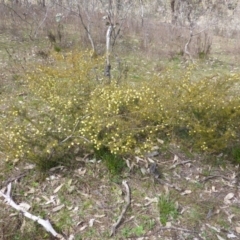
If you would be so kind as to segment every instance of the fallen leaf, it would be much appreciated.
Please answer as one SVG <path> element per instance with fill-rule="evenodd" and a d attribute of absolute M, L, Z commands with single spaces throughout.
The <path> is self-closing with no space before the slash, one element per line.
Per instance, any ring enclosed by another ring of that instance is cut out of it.
<path fill-rule="evenodd" d="M 68 186 L 71 186 L 72 182 L 72 179 L 69 179 L 67 183 Z"/>
<path fill-rule="evenodd" d="M 160 139 L 157 138 L 157 142 L 161 144 L 164 144 L 164 141 Z"/>
<path fill-rule="evenodd" d="M 75 186 L 72 186 L 68 187 L 67 191 L 69 192 L 67 193 L 71 193 L 75 190 Z"/>
<path fill-rule="evenodd" d="M 192 163 L 188 163 L 186 165 L 189 169 L 190 167 L 191 169 Z"/>
<path fill-rule="evenodd" d="M 65 167 L 61 166 L 55 166 L 57 167 L 50 168 L 49 171 L 52 171 L 50 172 L 60 169 L 61 170 Z"/>
<path fill-rule="evenodd" d="M 86 171 L 86 168 L 80 168 L 78 169 L 77 170 L 77 174 L 80 175 L 85 175 Z"/>
<path fill-rule="evenodd" d="M 232 202 L 230 200 L 234 197 L 234 193 L 228 193 L 224 198 L 224 202 L 225 204 L 229 204 Z"/>
<path fill-rule="evenodd" d="M 97 161 L 96 158 L 91 159 L 87 160 L 87 162 L 94 163 L 98 162 Z"/>
<path fill-rule="evenodd" d="M 159 151 L 152 151 L 148 153 L 144 156 L 149 157 L 155 157 L 159 155 Z"/>
<path fill-rule="evenodd" d="M 87 227 L 87 225 L 85 225 L 81 227 L 80 230 L 81 231 L 85 230 Z"/>
<path fill-rule="evenodd" d="M 74 238 L 75 238 L 73 234 L 71 234 L 68 239 L 69 240 L 74 240 Z"/>
<path fill-rule="evenodd" d="M 207 226 L 211 229 L 219 233 L 220 233 L 220 230 L 215 227 L 210 225 L 211 224 L 206 224 L 206 226 Z"/>
<path fill-rule="evenodd" d="M 140 157 L 137 156 L 135 157 L 136 159 L 137 164 L 139 161 L 143 161 L 142 160 Z"/>
<path fill-rule="evenodd" d="M 52 176 L 46 178 L 46 180 L 51 181 L 55 180 L 56 178 L 57 180 L 57 176 L 53 175 L 50 175 Z"/>
<path fill-rule="evenodd" d="M 142 205 L 143 204 L 137 203 L 133 203 L 134 206 L 141 207 Z"/>
<path fill-rule="evenodd" d="M 52 209 L 52 212 L 56 212 L 62 209 L 65 205 L 63 204 L 61 205 L 60 205 Z"/>
<path fill-rule="evenodd" d="M 232 222 L 232 218 L 236 216 L 234 214 L 230 214 L 232 215 L 228 216 L 228 220 L 231 224 Z"/>
<path fill-rule="evenodd" d="M 185 191 L 180 194 L 183 195 L 187 195 L 193 192 L 190 190 L 185 190 Z"/>
<path fill-rule="evenodd" d="M 155 163 L 155 161 L 149 157 L 148 160 L 150 163 Z"/>
<path fill-rule="evenodd" d="M 30 170 L 36 167 L 36 164 L 27 164 L 24 168 L 24 170 Z"/>
<path fill-rule="evenodd" d="M 239 233 L 240 233 L 240 227 L 239 226 L 235 228 L 236 232 Z"/>
<path fill-rule="evenodd" d="M 167 222 L 166 225 L 167 228 L 173 227 L 172 226 L 171 222 Z"/>
<path fill-rule="evenodd" d="M 73 206 L 67 206 L 67 208 L 69 211 L 73 209 Z"/>
<path fill-rule="evenodd" d="M 169 187 L 166 185 L 164 185 L 164 189 L 166 194 L 169 194 Z"/>
<path fill-rule="evenodd" d="M 19 159 L 17 158 L 12 161 L 14 164 L 15 164 L 19 162 Z"/>
<path fill-rule="evenodd" d="M 55 203 L 55 197 L 53 196 L 51 196 L 50 199 L 46 198 L 45 199 L 47 202 L 44 204 L 47 205 L 51 203 Z"/>
<path fill-rule="evenodd" d="M 147 170 L 146 169 L 146 168 L 141 167 L 140 169 L 142 174 L 145 175 L 146 175 Z"/>
<path fill-rule="evenodd" d="M 145 204 L 143 205 L 146 206 L 147 206 L 153 203 L 157 203 L 158 201 L 157 197 L 153 198 L 145 197 L 145 200 L 149 201 Z"/>
<path fill-rule="evenodd" d="M 212 192 L 215 192 L 213 193 L 218 192 L 219 192 L 218 189 L 217 191 L 215 186 L 212 186 Z"/>
<path fill-rule="evenodd" d="M 55 194 L 61 189 L 64 184 L 62 184 L 56 188 L 53 192 Z"/>
<path fill-rule="evenodd" d="M 79 207 L 77 205 L 73 210 L 74 212 L 78 211 Z"/>
<path fill-rule="evenodd" d="M 89 222 L 89 227 L 92 227 L 94 223 L 95 219 L 90 219 Z"/>
<path fill-rule="evenodd" d="M 83 224 L 85 222 L 83 221 L 79 221 L 81 222 L 77 222 L 76 226 L 79 226 Z"/>
<path fill-rule="evenodd" d="M 132 169 L 132 164 L 130 164 L 130 162 L 127 158 L 126 163 L 127 165 L 130 170 Z"/>
<path fill-rule="evenodd" d="M 227 234 L 227 236 L 230 240 L 232 238 L 236 238 L 237 236 L 232 233 L 228 233 L 230 234 Z"/>
<path fill-rule="evenodd" d="M 218 235 L 217 234 L 217 238 L 220 240 L 225 240 L 225 239 Z"/>
<path fill-rule="evenodd" d="M 36 191 L 35 190 L 34 188 L 29 188 L 29 191 L 25 193 L 28 194 L 32 194 Z"/>
<path fill-rule="evenodd" d="M 93 216 L 97 218 L 101 218 L 105 217 L 105 214 L 101 215 L 95 215 Z"/>
<path fill-rule="evenodd" d="M 174 163 L 178 161 L 179 159 L 177 155 L 174 155 L 173 163 L 174 161 Z"/>

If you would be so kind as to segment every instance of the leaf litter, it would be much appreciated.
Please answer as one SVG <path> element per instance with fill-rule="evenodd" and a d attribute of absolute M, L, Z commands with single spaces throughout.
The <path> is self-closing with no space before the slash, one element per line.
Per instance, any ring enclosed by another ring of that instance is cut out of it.
<path fill-rule="evenodd" d="M 125 211 L 112 239 L 122 239 L 122 234 L 130 228 L 136 229 L 138 225 L 144 230 L 138 238 L 149 239 L 174 239 L 175 234 L 184 235 L 186 239 L 240 239 L 240 194 L 236 179 L 237 175 L 235 166 L 228 164 L 228 168 L 209 165 L 204 162 L 180 158 L 174 155 L 172 160 L 167 161 L 159 156 L 152 158 L 137 158 L 139 166 L 133 165 L 129 158 L 130 173 L 127 169 L 122 178 L 127 180 L 131 194 L 131 207 Z M 61 231 L 72 238 L 80 236 L 84 239 L 108 239 L 113 222 L 118 219 L 125 204 L 123 188 L 119 183 L 115 183 L 104 166 L 96 161 L 89 161 L 85 166 L 68 170 L 61 174 L 64 167 L 60 166 L 49 171 L 50 175 L 40 182 L 34 173 L 35 168 L 27 167 L 30 173 L 14 183 L 14 198 L 29 210 L 33 205 L 47 214 L 49 219 L 56 225 L 61 217 L 66 222 L 70 221 L 71 225 L 63 224 Z M 177 207 L 179 216 L 176 220 L 169 219 L 165 227 L 159 221 L 160 213 L 157 207 L 158 197 L 162 194 L 168 194 Z M 154 162 L 159 169 L 162 182 L 155 181 L 155 177 L 149 173 L 149 168 Z M 20 174 L 25 168 L 20 166 L 11 178 Z M 136 232 L 130 231 L 127 236 L 136 240 Z M 178 186 L 181 191 L 171 187 L 175 185 Z M 6 186 L 2 181 L 1 190 Z M 25 192 L 20 198 L 19 192 Z M 34 187 L 31 182 L 38 182 Z M 141 168 L 145 168 L 145 172 L 141 172 Z M 0 205 L 4 204 L 0 197 Z"/>

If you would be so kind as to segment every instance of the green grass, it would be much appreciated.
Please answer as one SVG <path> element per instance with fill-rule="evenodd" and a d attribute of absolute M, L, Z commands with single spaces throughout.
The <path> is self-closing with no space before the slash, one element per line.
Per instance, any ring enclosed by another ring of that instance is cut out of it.
<path fill-rule="evenodd" d="M 103 148 L 99 150 L 95 150 L 95 154 L 97 159 L 101 159 L 111 175 L 113 176 L 111 177 L 119 177 L 123 171 L 124 170 L 127 168 L 126 162 L 119 156 L 115 154 L 113 154 L 107 149 Z"/>
<path fill-rule="evenodd" d="M 164 226 L 169 221 L 175 220 L 178 216 L 179 215 L 178 210 L 173 199 L 171 199 L 170 195 L 166 194 L 163 194 L 159 197 L 158 202 L 158 208 L 160 215 L 160 221 Z"/>

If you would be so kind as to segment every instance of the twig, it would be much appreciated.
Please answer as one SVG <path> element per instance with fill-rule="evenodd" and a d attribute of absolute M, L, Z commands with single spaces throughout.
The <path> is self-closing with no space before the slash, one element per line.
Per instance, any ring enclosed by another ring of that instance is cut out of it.
<path fill-rule="evenodd" d="M 184 49 L 184 53 L 187 54 L 192 62 L 193 64 L 194 62 L 194 61 L 191 55 L 191 54 L 188 49 L 189 48 L 189 44 L 191 43 L 193 35 L 193 31 L 191 27 L 190 30 L 190 35 L 188 40 L 186 44 L 185 45 Z"/>
<path fill-rule="evenodd" d="M 175 168 L 179 165 L 183 165 L 187 163 L 192 162 L 192 160 L 184 160 L 186 161 L 182 161 L 178 163 L 172 165 L 169 169 L 171 169 Z"/>
<path fill-rule="evenodd" d="M 75 131 L 79 123 L 79 120 L 78 120 L 75 125 L 73 129 L 72 133 L 59 143 L 60 144 L 64 143 L 65 142 L 69 139 L 72 138 Z M 86 141 L 86 142 L 90 142 L 87 138 L 80 136 L 76 137 L 75 135 L 75 138 L 80 138 Z"/>
<path fill-rule="evenodd" d="M 211 175 L 207 177 L 206 176 L 203 180 L 199 181 L 202 182 L 200 183 L 205 182 L 211 179 L 220 177 L 221 178 L 225 179 L 225 180 L 229 181 L 230 179 L 224 176 L 220 175 Z"/>
<path fill-rule="evenodd" d="M 1 187 L 2 189 L 2 186 L 5 186 L 14 181 L 16 181 L 24 177 L 28 174 L 29 170 L 28 170 L 24 172 L 19 174 L 18 176 L 12 177 L 7 180 L 4 182 L 2 182 Z"/>
<path fill-rule="evenodd" d="M 29 23 L 25 18 L 24 20 L 20 14 L 18 14 L 18 12 L 13 9 L 13 8 L 8 5 L 10 4 L 6 4 L 3 2 L 1 3 L 5 6 L 3 7 L 7 7 L 8 8 L 16 14 L 16 16 L 18 16 L 21 20 L 25 22 L 29 25 L 31 25 L 30 21 Z"/>
<path fill-rule="evenodd" d="M 60 234 L 57 233 L 53 228 L 49 220 L 45 220 L 40 218 L 40 217 L 33 215 L 14 202 L 10 196 L 11 190 L 11 183 L 9 183 L 7 187 L 7 193 L 5 194 L 1 191 L 0 190 L 0 195 L 4 197 L 7 204 L 14 208 L 15 209 L 20 212 L 26 217 L 38 223 L 44 227 L 47 232 L 49 232 L 55 237 L 59 239 L 64 239 L 64 237 Z"/>
<path fill-rule="evenodd" d="M 125 20 L 126 20 L 126 19 L 128 12 L 128 11 L 132 5 L 132 3 L 131 3 L 126 10 L 125 15 L 124 15 L 120 24 L 118 28 L 118 30 L 115 34 L 115 31 L 113 31 L 114 33 L 112 45 L 112 49 L 113 48 L 119 35 Z M 109 19 L 110 21 L 111 24 L 111 19 Z"/>
<path fill-rule="evenodd" d="M 80 7 L 79 3 L 77 6 L 78 10 L 78 15 L 85 30 L 87 34 L 89 40 L 91 44 L 93 52 L 93 55 L 95 55 L 96 51 L 95 44 L 92 38 L 92 36 L 90 30 L 90 22 L 88 26 L 87 27 L 83 20 L 83 18 L 81 14 Z"/>
<path fill-rule="evenodd" d="M 45 15 L 43 19 L 40 23 L 35 30 L 34 34 L 34 38 L 38 37 L 37 36 L 37 33 L 39 29 L 40 29 L 47 18 L 49 7 L 46 9 Z"/>
<path fill-rule="evenodd" d="M 128 182 L 124 180 L 122 183 L 126 189 L 126 204 L 123 209 L 116 223 L 114 223 L 111 230 L 110 236 L 111 238 L 114 234 L 115 236 L 116 230 L 119 226 L 123 218 L 123 217 L 131 203 L 131 196 L 130 189 L 127 183 Z"/>

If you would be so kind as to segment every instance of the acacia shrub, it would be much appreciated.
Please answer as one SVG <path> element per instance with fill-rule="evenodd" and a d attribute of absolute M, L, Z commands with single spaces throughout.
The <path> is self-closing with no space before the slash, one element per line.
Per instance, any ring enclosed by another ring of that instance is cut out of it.
<path fill-rule="evenodd" d="M 66 161 L 68 157 L 72 155 L 72 149 L 82 145 L 82 141 L 86 141 L 80 136 L 76 136 L 75 133 L 81 126 L 80 122 L 85 113 L 84 107 L 88 101 L 90 94 L 97 84 L 96 77 L 98 75 L 102 60 L 99 58 L 92 58 L 90 52 L 71 52 L 66 54 L 58 53 L 53 53 L 50 62 L 40 66 L 34 67 L 35 71 L 30 71 L 26 76 L 25 85 L 27 96 L 17 99 L 5 109 L 1 117 L 2 127 L 0 128 L 1 134 L 0 140 L 1 144 L 1 149 L 6 155 L 6 159 L 23 159 L 34 162 L 42 168 L 49 167 L 55 164 Z"/>
<path fill-rule="evenodd" d="M 239 128 L 240 110 L 239 84 L 240 74 L 208 77 L 197 80 L 192 77 L 192 66 L 185 70 L 182 75 L 176 78 L 174 70 L 168 69 L 160 76 L 152 74 L 151 79 L 134 83 L 132 79 L 118 83 L 112 79 L 111 84 L 99 83 L 99 77 L 103 68 L 103 62 L 101 58 L 92 58 L 88 52 L 75 52 L 66 54 L 56 53 L 52 55 L 52 60 L 48 65 L 40 66 L 26 76 L 26 90 L 29 94 L 24 98 L 20 99 L 3 111 L 1 116 L 0 139 L 0 150 L 5 153 L 7 159 L 21 159 L 37 163 L 40 167 L 51 166 L 60 162 L 68 162 L 68 158 L 77 153 L 80 148 L 92 148 L 98 151 L 104 149 L 115 156 L 122 155 L 142 155 L 150 151 L 161 142 L 182 144 L 186 147 L 193 147 L 197 150 L 216 153 L 239 145 L 240 127 Z"/>
<path fill-rule="evenodd" d="M 86 113 L 89 117 L 82 120 L 82 127 L 79 132 L 90 140 L 93 144 L 95 148 L 100 149 L 106 146 L 113 154 L 143 154 L 149 151 L 157 144 L 157 140 L 161 139 L 167 143 L 174 142 L 203 151 L 214 153 L 220 152 L 239 143 L 239 135 L 240 99 L 239 95 L 235 90 L 235 85 L 239 86 L 239 74 L 232 74 L 224 76 L 218 76 L 208 77 L 198 80 L 191 80 L 192 66 L 186 70 L 186 71 L 179 79 L 173 78 L 171 70 L 166 72 L 163 76 L 153 76 L 151 80 L 140 83 L 132 84 L 125 83 L 121 85 L 113 84 L 103 87 L 98 87 L 92 92 L 90 101 L 86 106 Z"/>

